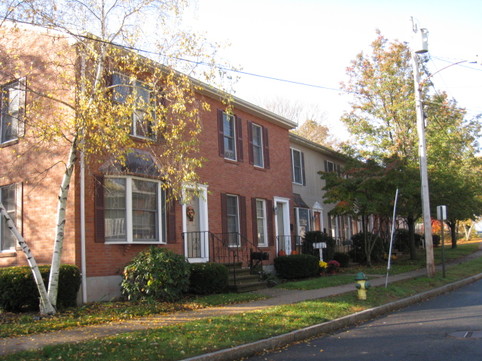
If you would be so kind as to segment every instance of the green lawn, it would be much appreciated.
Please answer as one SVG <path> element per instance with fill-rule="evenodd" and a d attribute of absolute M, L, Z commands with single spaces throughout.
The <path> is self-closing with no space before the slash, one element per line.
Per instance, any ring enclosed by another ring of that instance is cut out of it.
<path fill-rule="evenodd" d="M 282 283 L 276 287 L 287 289 L 295 289 L 306 290 L 337 286 L 345 284 L 354 283 L 354 276 L 359 272 L 365 273 L 369 279 L 386 274 L 387 270 L 387 263 L 383 263 L 367 267 L 355 265 L 345 268 L 341 268 L 339 272 L 335 275 L 328 275 L 311 279 Z M 423 250 L 420 250 L 416 260 L 410 260 L 409 255 L 405 254 L 392 261 L 390 271 L 390 275 L 394 275 L 420 269 L 425 268 L 426 264 L 425 254 Z M 444 250 L 446 262 L 471 254 L 478 250 L 478 244 L 463 244 L 454 249 L 447 247 Z M 434 249 L 434 258 L 436 263 L 440 265 L 442 258 L 442 248 L 438 247 Z"/>
<path fill-rule="evenodd" d="M 462 264 L 453 265 L 447 269 L 447 276 L 443 279 L 439 273 L 433 278 L 424 277 L 390 284 L 388 288 L 380 287 L 371 288 L 368 292 L 368 301 L 359 301 L 354 292 L 328 298 L 269 308 L 264 310 L 173 325 L 147 331 L 135 332 L 82 343 L 47 347 L 41 351 L 20 353 L 1 358 L 0 360 L 120 360 L 178 360 L 188 357 L 269 337 L 323 322 L 412 295 L 430 289 L 479 273 L 482 268 L 482 257 Z M 252 294 L 225 294 L 186 300 L 180 304 L 157 303 L 117 303 L 94 304 L 81 307 L 61 313 L 55 317 L 35 321 L 31 315 L 16 316 L 1 314 L 0 330 L 3 337 L 99 323 L 126 319 L 160 313 L 164 313 L 246 301 L 260 297 Z M 298 282 L 298 288 L 310 288 L 302 284 L 323 280 L 322 286 L 326 287 L 327 282 L 353 282 L 352 269 L 349 274 L 342 274 Z M 453 250 L 446 248 L 447 259 L 460 257 L 476 250 L 479 245 L 462 245 Z M 437 259 L 441 250 L 435 249 Z M 398 260 L 399 266 L 403 267 L 403 260 Z M 363 269 L 367 274 L 373 270 Z"/>
<path fill-rule="evenodd" d="M 439 273 L 433 278 L 424 277 L 390 284 L 388 288 L 378 287 L 370 289 L 367 302 L 358 300 L 355 292 L 317 300 L 303 302 L 292 305 L 276 306 L 264 310 L 223 317 L 218 317 L 158 328 L 149 331 L 135 332 L 83 343 L 48 347 L 41 351 L 20 353 L 0 359 L 9 361 L 20 360 L 168 360 L 179 360 L 188 357 L 238 345 L 269 337 L 323 322 L 412 295 L 480 272 L 482 265 L 482 257 L 462 264 L 450 267 L 445 279 Z"/>

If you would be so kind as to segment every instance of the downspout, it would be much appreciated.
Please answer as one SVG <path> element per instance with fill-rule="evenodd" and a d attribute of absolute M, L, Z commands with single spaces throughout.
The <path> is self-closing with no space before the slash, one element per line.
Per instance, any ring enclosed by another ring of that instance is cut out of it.
<path fill-rule="evenodd" d="M 87 271 L 86 262 L 86 255 L 85 218 L 85 167 L 84 154 L 85 153 L 81 152 L 80 157 L 80 230 L 81 252 L 81 270 L 82 300 L 83 304 L 87 304 L 87 279 L 86 275 Z"/>
<path fill-rule="evenodd" d="M 84 140 L 82 136 L 81 140 L 80 155 L 80 221 L 81 263 L 81 278 L 82 296 L 82 300 L 83 304 L 86 304 L 88 299 L 87 292 L 87 280 L 86 273 L 87 275 L 86 256 L 86 243 L 85 200 L 85 155 L 83 151 L 83 144 Z M 85 61 L 85 54 L 81 51 L 81 64 L 80 62 L 81 70 L 80 68 L 81 74 L 81 91 L 84 92 L 85 85 L 84 83 L 86 66 Z"/>

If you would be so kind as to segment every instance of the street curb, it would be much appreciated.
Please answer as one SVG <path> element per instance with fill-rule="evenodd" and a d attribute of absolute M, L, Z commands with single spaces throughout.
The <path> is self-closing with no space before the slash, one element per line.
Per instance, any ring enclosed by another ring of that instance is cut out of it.
<path fill-rule="evenodd" d="M 482 279 L 482 273 L 479 274 L 418 294 L 380 306 L 349 315 L 330 321 L 287 333 L 251 343 L 233 347 L 233 348 L 222 350 L 185 359 L 183 361 L 229 361 L 251 356 L 264 351 L 274 350 L 288 344 L 307 339 L 326 333 L 331 333 L 380 316 L 422 301 L 441 295 Z"/>

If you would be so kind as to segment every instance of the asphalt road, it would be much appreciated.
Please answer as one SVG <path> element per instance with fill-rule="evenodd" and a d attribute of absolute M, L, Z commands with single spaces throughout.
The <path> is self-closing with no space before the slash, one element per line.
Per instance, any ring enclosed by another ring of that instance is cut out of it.
<path fill-rule="evenodd" d="M 472 284 L 433 299 L 407 308 L 384 317 L 338 333 L 327 337 L 317 338 L 262 355 L 244 360 L 255 361 L 332 360 L 339 361 L 473 361 L 482 361 L 482 279 Z"/>

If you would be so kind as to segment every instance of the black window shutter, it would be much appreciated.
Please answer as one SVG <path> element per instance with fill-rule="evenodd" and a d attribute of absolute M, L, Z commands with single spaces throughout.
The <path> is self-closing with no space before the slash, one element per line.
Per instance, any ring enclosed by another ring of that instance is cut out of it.
<path fill-rule="evenodd" d="M 247 237 L 246 206 L 246 197 L 242 196 L 238 196 L 239 204 L 239 215 L 240 233 L 243 239 L 242 238 L 241 242 Z"/>
<path fill-rule="evenodd" d="M 225 154 L 224 147 L 224 128 L 223 111 L 218 109 L 217 113 L 218 123 L 218 144 L 219 156 L 220 156 L 224 158 Z"/>
<path fill-rule="evenodd" d="M 255 245 L 258 245 L 258 238 L 257 219 L 257 209 L 256 204 L 257 206 L 257 202 L 256 198 L 252 198 L 251 201 L 252 224 L 252 235 L 253 239 L 252 240 Z"/>
<path fill-rule="evenodd" d="M 167 238 L 166 243 L 176 243 L 176 202 L 172 199 L 171 199 L 166 203 L 167 215 L 167 228 L 166 232 Z"/>
<path fill-rule="evenodd" d="M 104 207 L 104 176 L 95 176 L 94 179 L 94 234 L 94 241 L 97 243 L 105 243 L 105 230 Z"/>
<path fill-rule="evenodd" d="M 264 163 L 264 167 L 267 169 L 271 168 L 270 167 L 269 147 L 268 133 L 268 129 L 264 127 L 262 128 L 263 132 L 263 147 Z"/>
<path fill-rule="evenodd" d="M 247 121 L 248 137 L 249 146 L 248 148 L 249 162 L 250 164 L 254 164 L 253 142 L 253 135 L 252 128 L 253 126 L 251 121 Z"/>
<path fill-rule="evenodd" d="M 243 148 L 242 127 L 242 122 L 241 118 L 237 117 L 235 117 L 236 131 L 236 140 L 237 158 L 238 162 L 242 162 L 244 158 L 243 155 Z"/>
<path fill-rule="evenodd" d="M 305 169 L 304 158 L 304 153 L 302 152 L 300 152 L 301 156 L 301 163 L 302 179 L 302 184 L 305 185 L 306 185 Z"/>
<path fill-rule="evenodd" d="M 274 241 L 273 233 L 274 235 L 273 219 L 274 215 L 273 208 L 273 202 L 270 200 L 266 200 L 266 209 L 267 223 L 268 243 L 269 246 L 274 246 L 275 242 Z"/>
<path fill-rule="evenodd" d="M 326 160 L 324 160 L 324 164 L 325 172 L 326 172 L 330 171 L 328 169 L 328 161 Z"/>
<path fill-rule="evenodd" d="M 291 168 L 292 182 L 294 182 L 295 181 L 294 168 L 293 150 L 294 149 L 290 149 L 290 158 Z"/>
<path fill-rule="evenodd" d="M 224 234 L 228 233 L 227 216 L 227 198 L 226 194 L 222 193 L 221 194 L 221 219 L 222 233 Z"/>

